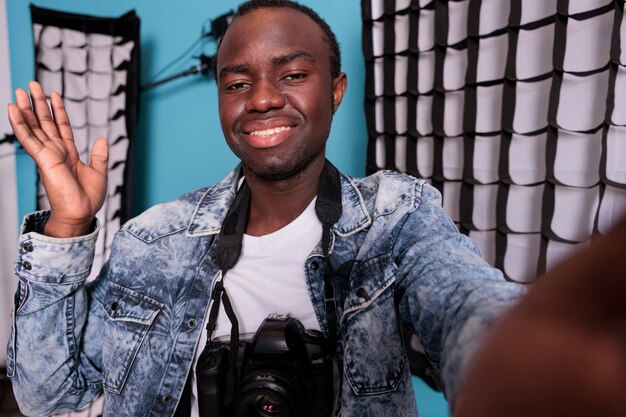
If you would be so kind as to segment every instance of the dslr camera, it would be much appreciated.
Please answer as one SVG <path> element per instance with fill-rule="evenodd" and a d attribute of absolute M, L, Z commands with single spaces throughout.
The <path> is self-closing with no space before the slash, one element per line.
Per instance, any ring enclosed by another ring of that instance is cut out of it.
<path fill-rule="evenodd" d="M 272 314 L 265 319 L 251 339 L 240 341 L 234 360 L 234 370 L 228 341 L 209 341 L 199 358 L 196 369 L 199 409 L 200 416 L 221 417 L 328 417 L 332 414 L 334 398 L 333 354 L 323 333 L 317 330 L 305 330 L 300 321 L 287 315 Z M 231 386 L 232 401 L 226 399 L 229 382 Z M 228 372 L 235 372 L 230 377 Z"/>

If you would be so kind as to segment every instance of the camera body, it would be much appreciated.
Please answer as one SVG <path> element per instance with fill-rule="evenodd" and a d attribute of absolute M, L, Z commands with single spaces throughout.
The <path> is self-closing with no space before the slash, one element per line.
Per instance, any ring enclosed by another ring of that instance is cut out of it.
<path fill-rule="evenodd" d="M 196 369 L 200 416 L 219 417 L 223 416 L 326 417 L 332 414 L 334 394 L 333 355 L 322 332 L 315 330 L 306 330 L 298 320 L 287 315 L 272 314 L 265 319 L 251 340 L 240 340 L 233 369 L 229 342 L 210 341 L 200 355 Z M 226 392 L 229 383 L 233 384 L 232 402 L 228 401 Z"/>

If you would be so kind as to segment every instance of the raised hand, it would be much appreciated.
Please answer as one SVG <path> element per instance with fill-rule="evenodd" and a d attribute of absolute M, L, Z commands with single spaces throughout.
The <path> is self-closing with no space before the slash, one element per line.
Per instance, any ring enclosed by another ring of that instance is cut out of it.
<path fill-rule="evenodd" d="M 40 84 L 34 81 L 29 83 L 31 101 L 27 92 L 22 89 L 15 90 L 16 104 L 8 104 L 8 116 L 15 135 L 20 143 L 35 162 L 40 170 L 42 181 L 50 203 L 51 215 L 44 229 L 46 235 L 56 237 L 73 237 L 83 235 L 89 232 L 96 214 L 103 205 L 106 195 L 108 151 L 108 141 L 104 138 L 97 138 L 92 147 L 89 165 L 81 161 L 75 144 L 69 119 L 59 94 L 53 91 L 50 97 L 52 115 Z"/>

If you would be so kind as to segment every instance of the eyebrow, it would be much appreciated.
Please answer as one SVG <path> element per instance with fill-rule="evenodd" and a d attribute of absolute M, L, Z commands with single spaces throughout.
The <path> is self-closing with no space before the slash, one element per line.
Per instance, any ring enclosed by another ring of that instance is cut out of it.
<path fill-rule="evenodd" d="M 275 66 L 277 66 L 285 64 L 301 58 L 311 62 L 315 62 L 313 56 L 306 52 L 302 51 L 295 51 L 287 54 L 274 57 L 271 58 L 271 63 Z"/>
<path fill-rule="evenodd" d="M 295 51 L 290 53 L 273 57 L 269 60 L 273 66 L 278 66 L 283 65 L 298 59 L 304 59 L 311 62 L 317 62 L 312 55 L 306 52 L 302 51 Z M 220 71 L 219 76 L 220 79 L 227 74 L 231 73 L 236 74 L 240 74 L 245 73 L 249 71 L 249 66 L 242 64 L 236 64 L 223 67 Z"/>
<path fill-rule="evenodd" d="M 219 76 L 220 79 L 224 77 L 227 73 L 232 73 L 239 74 L 248 72 L 249 67 L 246 65 L 238 64 L 240 65 L 235 64 L 237 65 L 231 65 L 223 67 L 220 71 Z"/>

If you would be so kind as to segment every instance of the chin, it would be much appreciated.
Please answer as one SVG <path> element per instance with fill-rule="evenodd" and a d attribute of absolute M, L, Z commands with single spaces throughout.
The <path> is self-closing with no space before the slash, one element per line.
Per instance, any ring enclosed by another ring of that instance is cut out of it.
<path fill-rule="evenodd" d="M 315 158 L 310 158 L 305 160 L 275 161 L 268 161 L 262 165 L 254 163 L 248 163 L 244 161 L 247 171 L 259 178 L 271 181 L 279 181 L 300 176 L 311 164 Z"/>
<path fill-rule="evenodd" d="M 314 148 L 305 146 L 301 146 L 293 152 L 270 154 L 269 152 L 264 155 L 258 155 L 261 157 L 254 158 L 249 154 L 243 152 L 239 155 L 247 172 L 259 178 L 270 181 L 279 181 L 298 177 L 302 175 L 312 166 L 317 166 L 317 162 L 321 160 L 322 165 L 325 158 L 324 148 Z"/>
<path fill-rule="evenodd" d="M 294 169 L 293 167 L 277 166 L 270 166 L 258 167 L 247 165 L 248 169 L 253 175 L 257 177 L 265 180 L 278 181 L 283 180 L 294 177 L 298 175 L 302 172 L 302 169 Z"/>

